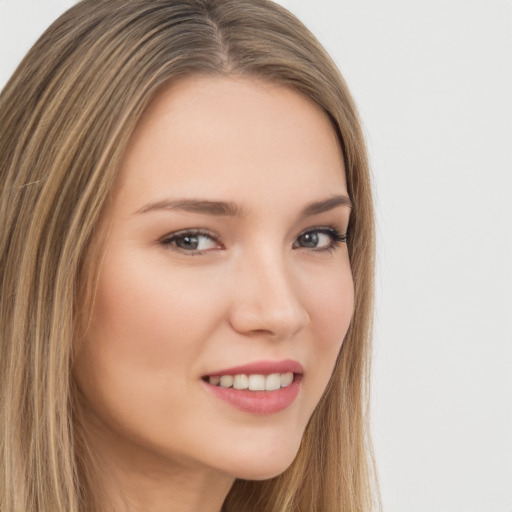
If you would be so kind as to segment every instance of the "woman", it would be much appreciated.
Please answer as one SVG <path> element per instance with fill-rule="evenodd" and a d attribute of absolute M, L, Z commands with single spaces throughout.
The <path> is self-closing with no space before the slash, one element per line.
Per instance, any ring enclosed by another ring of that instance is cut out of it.
<path fill-rule="evenodd" d="M 233 511 L 369 511 L 374 501 L 373 471 L 367 421 L 373 258 L 372 202 L 364 144 L 353 102 L 338 71 L 314 37 L 290 13 L 268 1 L 163 0 L 84 0 L 57 20 L 37 42 L 8 83 L 1 96 L 0 249 L 1 289 L 1 448 L 0 507 L 2 511 L 170 510 Z"/>

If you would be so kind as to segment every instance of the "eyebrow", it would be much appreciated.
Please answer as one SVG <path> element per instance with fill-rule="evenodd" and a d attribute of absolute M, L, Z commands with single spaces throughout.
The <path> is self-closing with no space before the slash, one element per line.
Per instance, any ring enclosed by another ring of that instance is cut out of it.
<path fill-rule="evenodd" d="M 218 201 L 198 199 L 165 199 L 147 204 L 135 212 L 136 214 L 159 210 L 175 210 L 216 216 L 239 217 L 244 217 L 247 212 L 241 205 L 231 201 Z M 323 200 L 313 202 L 305 206 L 300 214 L 300 218 L 304 218 L 320 214 L 331 210 L 340 206 L 346 206 L 352 209 L 352 203 L 348 197 L 344 195 L 335 195 Z"/>
<path fill-rule="evenodd" d="M 303 210 L 300 215 L 301 218 L 305 218 L 311 216 L 317 215 L 331 210 L 340 206 L 345 206 L 351 208 L 353 207 L 351 200 L 347 196 L 343 195 L 335 195 L 324 200 L 313 202 L 306 206 Z"/>
<path fill-rule="evenodd" d="M 218 216 L 241 217 L 245 216 L 245 210 L 239 205 L 230 201 L 217 201 L 197 199 L 179 199 L 175 200 L 165 199 L 147 204 L 135 213 L 144 213 L 156 210 L 178 210 L 188 212 Z"/>

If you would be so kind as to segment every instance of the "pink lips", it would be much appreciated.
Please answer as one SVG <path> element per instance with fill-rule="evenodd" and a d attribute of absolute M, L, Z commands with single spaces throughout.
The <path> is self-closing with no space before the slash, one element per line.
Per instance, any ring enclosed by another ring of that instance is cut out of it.
<path fill-rule="evenodd" d="M 281 361 L 261 361 L 244 365 L 212 372 L 207 375 L 210 376 L 232 375 L 243 374 L 260 374 L 267 375 L 275 373 L 285 373 L 290 372 L 298 374 L 303 374 L 303 368 L 301 364 L 292 360 L 283 360 Z"/>
<path fill-rule="evenodd" d="M 260 391 L 240 390 L 211 385 L 206 378 L 203 382 L 207 389 L 222 400 L 245 412 L 262 415 L 274 414 L 287 408 L 294 402 L 299 392 L 302 379 L 303 367 L 298 362 L 291 360 L 283 360 L 281 361 L 261 361 L 240 366 L 223 369 L 209 373 L 208 377 L 227 375 L 254 374 L 267 375 L 277 373 L 294 373 L 293 382 L 288 386 L 272 391 Z"/>

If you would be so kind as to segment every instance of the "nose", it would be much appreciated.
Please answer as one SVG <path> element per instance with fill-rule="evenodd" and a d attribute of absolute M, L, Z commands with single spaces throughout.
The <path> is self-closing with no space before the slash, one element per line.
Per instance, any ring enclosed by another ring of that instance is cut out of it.
<path fill-rule="evenodd" d="M 263 335 L 276 339 L 285 339 L 293 336 L 305 327 L 310 320 L 308 312 L 303 303 L 304 295 L 307 291 L 300 284 L 298 278 L 293 276 L 293 269 L 280 257 L 267 255 L 267 257 L 255 258 L 245 262 L 236 269 L 234 280 L 234 297 L 230 314 L 230 322 L 233 329 L 245 335 Z"/>

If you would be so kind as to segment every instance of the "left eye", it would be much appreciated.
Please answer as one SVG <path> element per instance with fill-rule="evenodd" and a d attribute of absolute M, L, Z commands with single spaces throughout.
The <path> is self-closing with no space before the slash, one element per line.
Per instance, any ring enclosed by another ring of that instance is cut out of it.
<path fill-rule="evenodd" d="M 218 242 L 211 236 L 205 233 L 186 232 L 182 233 L 176 233 L 168 237 L 161 241 L 162 245 L 169 246 L 188 252 L 200 252 L 219 248 Z"/>
<path fill-rule="evenodd" d="M 298 236 L 294 244 L 293 248 L 307 248 L 319 250 L 330 249 L 334 247 L 338 243 L 342 243 L 346 241 L 346 236 L 339 234 L 335 229 L 314 229 L 305 232 Z"/>

